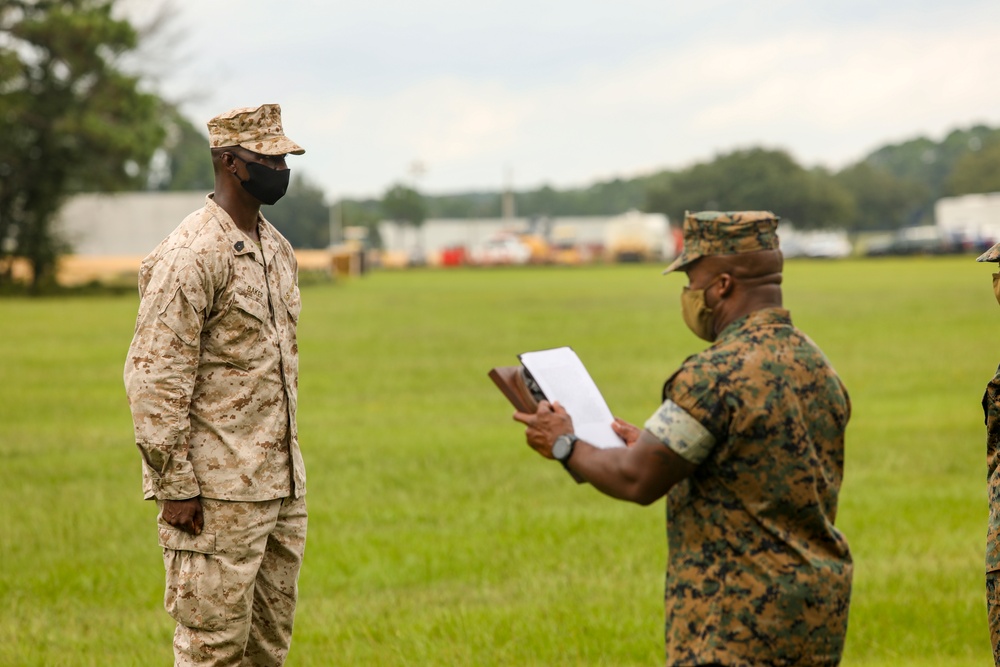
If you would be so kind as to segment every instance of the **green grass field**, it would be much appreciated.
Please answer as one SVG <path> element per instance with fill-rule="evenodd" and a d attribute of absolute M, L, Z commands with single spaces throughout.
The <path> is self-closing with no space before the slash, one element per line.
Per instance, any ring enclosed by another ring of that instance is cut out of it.
<path fill-rule="evenodd" d="M 662 589 L 665 559 L 663 500 L 646 509 L 607 499 L 529 450 L 507 404 L 485 375 L 490 366 L 515 363 L 517 352 L 567 344 L 574 346 L 619 416 L 641 424 L 657 406 L 662 382 L 683 359 L 703 346 L 680 321 L 679 293 L 684 280 L 649 266 L 389 272 L 337 284 L 306 286 L 301 327 L 300 433 L 308 471 L 310 530 L 290 666 L 365 665 L 662 665 Z M 979 399 L 1000 358 L 996 334 L 1000 313 L 991 291 L 991 267 L 966 258 L 790 261 L 785 270 L 785 301 L 795 320 L 826 351 L 846 382 L 854 404 L 838 522 L 855 551 L 856 573 L 845 666 L 982 666 L 990 663 L 982 568 L 986 515 L 984 430 Z M 141 500 L 139 460 L 120 374 L 135 318 L 136 296 L 0 300 L 0 605 L 0 665 L 170 665 L 172 621 L 162 609 L 163 577 L 152 504 Z"/>

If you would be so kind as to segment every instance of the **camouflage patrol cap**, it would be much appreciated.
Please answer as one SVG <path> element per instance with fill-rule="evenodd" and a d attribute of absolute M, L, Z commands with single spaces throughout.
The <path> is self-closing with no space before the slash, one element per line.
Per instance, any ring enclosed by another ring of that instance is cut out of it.
<path fill-rule="evenodd" d="M 769 211 L 738 211 L 732 212 L 705 211 L 694 213 L 686 213 L 683 226 L 684 247 L 682 253 L 664 270 L 664 274 L 680 269 L 705 256 L 738 254 L 779 248 L 777 225 L 780 218 Z"/>
<path fill-rule="evenodd" d="M 1000 262 L 1000 242 L 991 247 L 985 252 L 977 258 L 976 262 Z"/>
<path fill-rule="evenodd" d="M 284 135 L 282 127 L 280 106 L 276 104 L 266 104 L 256 107 L 237 108 L 218 115 L 207 122 L 211 148 L 239 146 L 256 153 L 265 155 L 304 154 L 304 149 Z"/>

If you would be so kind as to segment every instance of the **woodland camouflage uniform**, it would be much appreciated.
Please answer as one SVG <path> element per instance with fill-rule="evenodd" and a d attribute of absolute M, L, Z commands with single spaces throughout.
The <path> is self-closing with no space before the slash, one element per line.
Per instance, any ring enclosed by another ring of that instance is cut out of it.
<path fill-rule="evenodd" d="M 989 508 L 989 516 L 986 545 L 986 584 L 988 620 L 995 664 L 1000 667 L 1000 366 L 987 386 L 983 398 L 983 406 L 987 436 L 986 448 L 987 452 L 987 477 Z"/>
<path fill-rule="evenodd" d="M 663 387 L 662 405 L 645 427 L 685 459 L 698 465 L 694 473 L 671 489 L 667 500 L 669 559 L 665 594 L 667 663 L 671 667 L 698 665 L 766 666 L 838 665 L 845 642 L 853 565 L 846 538 L 834 527 L 844 462 L 844 436 L 850 413 L 850 399 L 839 377 L 818 347 L 793 325 L 787 310 L 765 307 L 729 324 L 707 350 L 689 357 Z M 702 256 L 777 249 L 776 217 L 768 212 L 706 213 L 689 216 L 685 222 L 685 252 L 667 271 L 682 267 Z"/>
<path fill-rule="evenodd" d="M 985 556 L 987 604 L 988 620 L 995 665 L 1000 666 L 1000 366 L 987 385 L 982 401 L 987 436 L 986 445 L 986 453 L 989 512 Z M 976 259 L 980 262 L 1000 262 L 1000 242 Z M 994 274 L 994 292 L 1000 295 L 1000 274 Z M 1000 296 L 996 297 L 1000 303 Z"/>

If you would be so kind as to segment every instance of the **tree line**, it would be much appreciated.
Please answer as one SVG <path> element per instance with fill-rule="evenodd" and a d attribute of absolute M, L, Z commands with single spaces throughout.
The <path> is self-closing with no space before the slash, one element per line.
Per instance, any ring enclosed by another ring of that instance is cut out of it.
<path fill-rule="evenodd" d="M 60 207 L 70 195 L 81 192 L 127 190 L 209 190 L 215 185 L 206 137 L 172 104 L 145 90 L 142 75 L 127 66 L 149 29 L 142 30 L 115 15 L 116 0 L 5 0 L 0 6 L 0 206 L 0 285 L 12 280 L 12 258 L 25 257 L 32 265 L 35 287 L 53 281 L 58 254 L 71 250 L 52 227 Z M 801 165 L 786 150 L 753 146 L 727 152 L 683 168 L 597 182 L 586 187 L 558 189 L 548 184 L 512 193 L 519 217 L 614 215 L 633 209 L 663 213 L 678 221 L 686 210 L 771 209 L 800 229 L 888 230 L 932 222 L 934 202 L 941 196 L 1000 191 L 1000 128 L 977 125 L 952 131 L 940 142 L 922 137 L 882 147 L 839 171 Z M 327 247 L 335 226 L 366 226 L 377 241 L 377 221 L 390 219 L 418 226 L 427 218 L 493 218 L 501 216 L 503 194 L 500 190 L 428 195 L 403 182 L 391 183 L 380 197 L 329 202 L 323 189 L 306 174 L 296 170 L 287 195 L 268 212 L 296 248 Z"/>
<path fill-rule="evenodd" d="M 939 142 L 922 137 L 882 147 L 839 171 L 801 165 L 785 150 L 756 147 L 734 150 L 678 170 L 664 170 L 630 179 L 613 179 L 577 189 L 557 190 L 550 186 L 515 193 L 516 209 L 523 216 L 615 215 L 630 209 L 662 213 L 674 220 L 682 219 L 684 211 L 715 209 L 771 209 L 802 229 L 837 228 L 853 231 L 893 229 L 932 222 L 934 201 L 944 196 L 1000 191 L 1000 128 L 978 125 L 965 129 L 955 129 Z M 431 217 L 495 217 L 500 215 L 500 192 L 482 192 L 428 197 L 428 210 Z"/>
<path fill-rule="evenodd" d="M 1000 191 L 1000 128 L 978 125 L 965 129 L 954 129 L 941 142 L 921 137 L 893 145 L 887 145 L 839 171 L 801 165 L 785 150 L 754 147 L 730 151 L 679 170 L 665 170 L 634 178 L 603 181 L 581 188 L 560 190 L 548 185 L 513 193 L 517 215 L 524 217 L 615 215 L 632 209 L 666 214 L 671 220 L 680 221 L 687 210 L 773 210 L 799 229 L 843 229 L 851 232 L 896 230 L 905 227 L 933 223 L 934 202 L 944 196 Z M 503 194 L 500 190 L 439 195 L 422 195 L 412 188 L 396 182 L 379 198 L 340 201 L 343 224 L 373 227 L 382 218 L 418 225 L 426 218 L 500 218 Z M 323 244 L 326 217 L 317 216 L 313 238 Z M 291 217 L 276 217 L 287 225 L 310 225 L 305 219 L 293 222 Z M 302 191 L 317 193 L 319 188 L 301 182 Z M 275 216 L 283 213 L 280 202 L 275 208 Z"/>
<path fill-rule="evenodd" d="M 940 197 L 1000 191 L 1000 128 L 979 125 L 954 130 L 939 142 L 923 137 L 882 147 L 839 171 L 800 165 L 786 150 L 757 147 L 734 150 L 678 170 L 663 170 L 635 178 L 606 180 L 581 188 L 557 189 L 549 185 L 513 193 L 517 215 L 524 217 L 616 215 L 632 209 L 666 214 L 671 220 L 682 220 L 685 211 L 764 209 L 773 210 L 799 229 L 842 229 L 853 232 L 895 230 L 899 228 L 933 223 L 934 204 Z M 329 240 L 331 214 L 344 225 L 365 226 L 377 235 L 377 221 L 388 219 L 418 226 L 427 218 L 496 218 L 501 216 L 503 192 L 499 190 L 437 195 L 422 194 L 404 183 L 392 183 L 379 198 L 338 201 L 333 211 L 323 205 L 323 190 L 304 175 L 295 175 L 288 195 L 272 209 L 272 217 L 282 223 L 291 241 L 301 247 L 325 247 Z M 211 189 L 211 168 L 198 183 L 177 178 L 169 183 L 169 189 Z M 205 138 L 192 128 L 197 138 L 185 144 L 185 151 L 203 154 Z M 191 155 L 177 154 L 170 159 L 180 165 L 188 164 Z"/>

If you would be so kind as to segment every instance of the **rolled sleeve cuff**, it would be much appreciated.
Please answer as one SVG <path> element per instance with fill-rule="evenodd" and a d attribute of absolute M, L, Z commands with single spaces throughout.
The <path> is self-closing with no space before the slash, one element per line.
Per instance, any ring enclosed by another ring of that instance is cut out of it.
<path fill-rule="evenodd" d="M 157 500 L 184 500 L 200 496 L 200 486 L 189 463 L 185 461 L 183 466 L 177 466 L 181 469 L 162 476 L 158 475 L 147 466 L 144 466 L 149 489 Z"/>
<path fill-rule="evenodd" d="M 646 421 L 645 428 L 668 447 L 690 463 L 699 464 L 707 458 L 715 444 L 715 438 L 703 425 L 677 404 L 670 400 L 666 400 L 657 411 Z"/>

